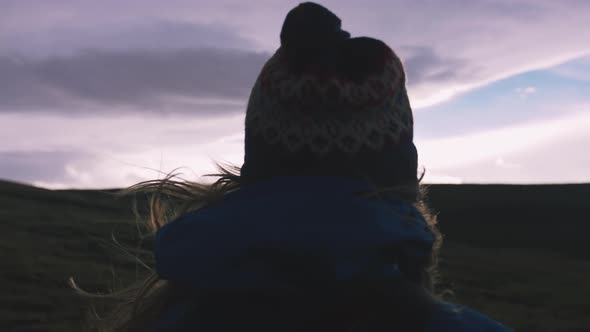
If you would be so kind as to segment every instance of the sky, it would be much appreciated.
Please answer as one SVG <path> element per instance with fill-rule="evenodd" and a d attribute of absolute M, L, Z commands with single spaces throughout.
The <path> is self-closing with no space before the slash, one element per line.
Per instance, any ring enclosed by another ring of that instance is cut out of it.
<path fill-rule="evenodd" d="M 243 127 L 247 99 L 252 85 L 264 63 L 278 47 L 280 30 L 285 14 L 300 1 L 240 0 L 191 1 L 122 0 L 0 0 L 0 178 L 50 188 L 103 188 L 120 187 L 155 178 L 178 168 L 185 179 L 196 180 L 215 171 L 215 161 L 239 166 L 243 161 Z M 377 0 L 367 1 L 335 0 L 318 2 L 336 13 L 351 36 L 369 36 L 383 40 L 401 57 L 407 73 L 409 94 L 415 117 L 415 142 L 419 152 L 419 163 L 428 183 L 571 183 L 590 182 L 590 33 L 586 23 L 590 13 L 590 0 L 402 0 Z"/>

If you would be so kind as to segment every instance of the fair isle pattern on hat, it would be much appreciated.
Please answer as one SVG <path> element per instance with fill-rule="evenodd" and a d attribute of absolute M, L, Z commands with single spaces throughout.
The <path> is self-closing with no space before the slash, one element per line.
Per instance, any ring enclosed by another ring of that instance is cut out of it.
<path fill-rule="evenodd" d="M 285 64 L 283 51 L 280 47 L 263 68 L 253 87 L 249 100 L 246 118 L 246 126 L 254 136 L 261 136 L 269 144 L 273 145 L 277 144 L 295 153 L 305 148 L 320 156 L 332 151 L 339 151 L 352 156 L 365 146 L 373 150 L 381 150 L 387 142 L 396 144 L 402 141 L 411 141 L 413 122 L 412 113 L 405 86 L 405 75 L 402 64 L 398 57 L 392 52 L 385 58 L 384 71 L 371 75 L 360 82 L 332 75 L 324 76 L 311 73 L 294 74 L 290 72 Z"/>

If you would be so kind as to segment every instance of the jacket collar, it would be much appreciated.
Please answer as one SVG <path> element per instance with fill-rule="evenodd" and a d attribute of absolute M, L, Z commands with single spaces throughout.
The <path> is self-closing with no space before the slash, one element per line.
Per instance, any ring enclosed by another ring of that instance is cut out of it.
<path fill-rule="evenodd" d="M 221 203 L 186 214 L 161 228 L 157 234 L 155 246 L 156 268 L 161 278 L 178 282 L 200 290 L 287 290 L 302 287 L 312 287 L 340 282 L 385 280 L 400 277 L 398 254 L 418 260 L 430 256 L 434 238 L 421 214 L 409 203 L 395 199 L 373 199 L 361 197 L 357 193 L 373 189 L 368 183 L 357 179 L 338 177 L 278 177 L 262 182 L 248 185 L 226 195 Z"/>

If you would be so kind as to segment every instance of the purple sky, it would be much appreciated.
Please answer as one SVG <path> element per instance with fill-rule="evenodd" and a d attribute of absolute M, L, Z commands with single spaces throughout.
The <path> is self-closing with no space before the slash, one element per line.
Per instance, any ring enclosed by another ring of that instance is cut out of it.
<path fill-rule="evenodd" d="M 285 15 L 298 1 L 252 1 L 56 0 L 52 1 L 0 0 L 0 177 L 52 188 L 74 187 L 78 188 L 119 187 L 154 178 L 179 166 L 191 181 L 213 170 L 213 160 L 241 165 L 243 157 L 243 123 L 247 95 L 263 63 L 278 48 L 280 28 Z M 590 182 L 590 154 L 586 153 L 590 139 L 590 33 L 586 23 L 590 13 L 590 1 L 581 0 L 363 1 L 338 0 L 320 2 L 335 12 L 353 36 L 370 36 L 384 40 L 402 57 L 408 73 L 408 88 L 416 119 L 416 142 L 428 182 L 526 183 Z"/>

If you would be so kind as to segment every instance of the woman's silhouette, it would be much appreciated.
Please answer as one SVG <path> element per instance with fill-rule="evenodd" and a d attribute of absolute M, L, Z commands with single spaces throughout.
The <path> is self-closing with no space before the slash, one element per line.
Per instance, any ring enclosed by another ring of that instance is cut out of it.
<path fill-rule="evenodd" d="M 364 331 L 510 331 L 501 324 L 468 308 L 445 302 L 435 295 L 433 281 L 441 237 L 423 202 L 417 174 L 417 152 L 413 142 L 413 118 L 406 90 L 406 77 L 401 61 L 384 42 L 366 37 L 351 38 L 349 33 L 341 29 L 340 19 L 324 7 L 310 2 L 298 5 L 288 13 L 281 30 L 281 46 L 264 66 L 252 89 L 245 122 L 245 161 L 242 167 L 233 171 L 223 169 L 218 181 L 211 185 L 177 181 L 170 178 L 138 184 L 129 190 L 156 193 L 151 208 L 155 236 L 155 272 L 129 300 L 114 311 L 107 329 L 131 331 Z"/>

